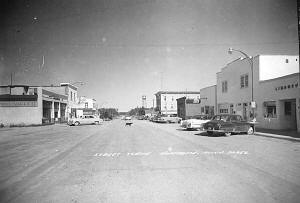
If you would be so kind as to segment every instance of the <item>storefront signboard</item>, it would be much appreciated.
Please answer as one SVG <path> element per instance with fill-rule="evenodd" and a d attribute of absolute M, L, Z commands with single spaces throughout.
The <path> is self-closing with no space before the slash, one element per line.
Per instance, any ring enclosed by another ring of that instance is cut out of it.
<path fill-rule="evenodd" d="M 0 107 L 37 107 L 38 105 L 37 106 L 37 101 L 0 101 Z"/>

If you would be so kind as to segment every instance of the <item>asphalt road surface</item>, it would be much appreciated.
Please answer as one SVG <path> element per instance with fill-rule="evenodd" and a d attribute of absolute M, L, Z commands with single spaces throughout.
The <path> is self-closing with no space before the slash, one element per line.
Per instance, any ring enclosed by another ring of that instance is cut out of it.
<path fill-rule="evenodd" d="M 54 125 L 50 126 L 0 129 L 0 202 L 120 202 L 180 202 L 300 202 L 300 159 L 299 155 L 300 143 L 251 135 L 236 135 L 229 137 L 208 137 L 206 133 L 198 131 L 187 131 L 181 130 L 178 124 L 160 124 L 134 120 L 133 126 L 125 126 L 125 122 L 121 120 L 115 120 L 98 125 L 89 125 L 73 127 L 65 125 Z"/>

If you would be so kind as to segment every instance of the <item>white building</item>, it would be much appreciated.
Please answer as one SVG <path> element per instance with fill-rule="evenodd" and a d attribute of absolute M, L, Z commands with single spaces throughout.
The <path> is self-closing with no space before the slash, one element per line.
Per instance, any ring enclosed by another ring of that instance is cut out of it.
<path fill-rule="evenodd" d="M 80 96 L 78 104 L 74 107 L 76 110 L 76 116 L 79 117 L 83 115 L 93 115 L 98 114 L 97 109 L 98 111 L 98 105 L 95 99 L 91 98 L 88 98 L 84 96 Z"/>
<path fill-rule="evenodd" d="M 67 96 L 67 105 L 65 113 L 65 118 L 67 119 L 73 117 L 71 116 L 75 116 L 75 109 L 79 101 L 77 92 L 78 88 L 75 86 L 69 83 L 60 83 L 60 86 L 51 86 L 45 87 L 43 88 L 50 91 L 54 91 Z"/>
<path fill-rule="evenodd" d="M 200 92 L 194 91 L 160 91 L 155 94 L 156 98 L 156 103 L 157 107 L 156 107 L 158 111 L 162 114 L 170 115 L 171 114 L 177 114 L 177 99 L 183 97 L 194 99 L 200 99 Z"/>
<path fill-rule="evenodd" d="M 250 64 L 247 59 L 238 59 L 228 64 L 217 75 L 217 109 L 218 113 L 233 113 L 241 115 L 248 120 L 253 116 L 251 112 L 254 112 L 254 117 L 257 119 L 259 127 L 274 129 L 298 129 L 300 132 L 300 99 L 299 76 L 299 56 L 275 55 L 259 55 L 253 58 L 253 100 L 255 103 L 254 107 L 251 105 L 252 95 L 252 73 Z"/>

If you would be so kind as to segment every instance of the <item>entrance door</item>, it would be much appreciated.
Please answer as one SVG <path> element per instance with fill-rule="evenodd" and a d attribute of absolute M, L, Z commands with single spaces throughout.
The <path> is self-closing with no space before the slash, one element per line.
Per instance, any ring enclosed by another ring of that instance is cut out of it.
<path fill-rule="evenodd" d="M 247 116 L 248 114 L 247 110 L 248 106 L 247 103 L 243 103 L 243 119 L 246 120 L 247 120 Z"/>
<path fill-rule="evenodd" d="M 283 111 L 281 111 L 282 113 L 280 121 L 281 123 L 282 128 L 296 130 L 297 128 L 296 110 L 296 100 L 294 99 L 292 100 L 285 100 L 281 101 L 281 106 L 283 107 Z"/>

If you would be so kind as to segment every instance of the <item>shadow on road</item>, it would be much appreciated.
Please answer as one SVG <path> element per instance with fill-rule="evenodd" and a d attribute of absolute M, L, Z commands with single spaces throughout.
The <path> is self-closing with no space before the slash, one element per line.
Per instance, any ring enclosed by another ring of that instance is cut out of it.
<path fill-rule="evenodd" d="M 202 132 L 194 134 L 194 135 L 199 136 L 214 137 L 218 137 L 222 136 L 222 134 L 216 133 L 212 133 L 214 134 L 210 135 L 206 132 L 204 132 L 206 131 Z"/>
<path fill-rule="evenodd" d="M 197 131 L 199 130 L 193 129 L 188 129 L 180 128 L 175 130 L 180 131 Z"/>

